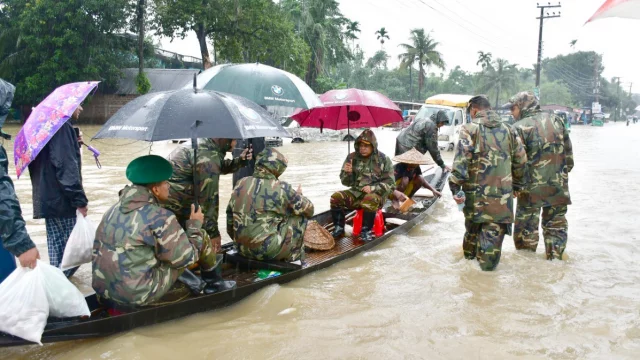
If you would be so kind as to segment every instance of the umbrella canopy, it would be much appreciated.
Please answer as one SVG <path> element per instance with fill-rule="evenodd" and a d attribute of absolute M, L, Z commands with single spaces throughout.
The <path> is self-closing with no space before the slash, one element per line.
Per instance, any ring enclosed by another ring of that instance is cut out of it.
<path fill-rule="evenodd" d="M 149 141 L 156 141 L 183 138 L 216 138 L 245 139 L 269 136 L 290 137 L 289 133 L 267 112 L 256 104 L 242 97 L 218 92 L 193 89 L 182 89 L 144 95 L 128 103 L 112 116 L 93 138 L 125 138 Z M 198 121 L 196 132 L 190 128 Z"/>
<path fill-rule="evenodd" d="M 323 105 L 315 93 L 306 83 L 296 76 L 288 72 L 269 66 L 258 63 L 248 63 L 246 64 L 235 64 L 221 65 L 210 68 L 198 75 L 198 82 L 203 89 L 223 92 L 242 96 L 262 106 L 285 106 L 293 108 L 303 108 L 307 109 Z"/>
<path fill-rule="evenodd" d="M 301 127 L 311 127 L 338 130 L 353 128 L 377 127 L 391 123 L 403 121 L 401 109 L 385 96 L 377 92 L 357 89 L 345 89 L 343 90 L 331 90 L 319 97 L 324 106 L 308 110 L 300 109 L 290 116 L 299 123 Z"/>
<path fill-rule="evenodd" d="M 607 0 L 586 23 L 605 18 L 616 17 L 621 18 L 640 19 L 640 0 Z"/>
<path fill-rule="evenodd" d="M 67 84 L 57 88 L 34 109 L 17 135 L 14 144 L 14 159 L 18 177 L 37 156 L 53 136 L 72 115 L 85 98 L 96 88 L 99 83 L 98 81 L 93 81 L 89 82 L 80 82 Z"/>

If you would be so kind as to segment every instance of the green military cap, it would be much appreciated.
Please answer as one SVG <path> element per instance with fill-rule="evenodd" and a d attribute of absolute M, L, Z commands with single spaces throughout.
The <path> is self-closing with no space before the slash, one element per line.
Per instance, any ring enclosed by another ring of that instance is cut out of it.
<path fill-rule="evenodd" d="M 171 163 L 161 156 L 153 155 L 149 155 L 145 156 L 139 157 L 129 163 L 126 170 L 126 176 L 128 180 L 137 185 L 144 185 L 158 183 L 170 179 L 173 172 Z"/>

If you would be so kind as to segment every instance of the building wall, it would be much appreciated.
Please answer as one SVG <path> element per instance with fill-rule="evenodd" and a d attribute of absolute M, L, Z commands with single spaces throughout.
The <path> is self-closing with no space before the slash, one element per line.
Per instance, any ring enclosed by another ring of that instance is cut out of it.
<path fill-rule="evenodd" d="M 84 108 L 79 123 L 84 124 L 89 124 L 102 125 L 123 106 L 130 101 L 138 97 L 138 95 L 108 95 L 97 93 Z"/>

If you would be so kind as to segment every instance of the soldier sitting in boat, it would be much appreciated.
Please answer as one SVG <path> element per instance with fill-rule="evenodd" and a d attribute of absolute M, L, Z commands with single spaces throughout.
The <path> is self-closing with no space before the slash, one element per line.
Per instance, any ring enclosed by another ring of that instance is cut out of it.
<path fill-rule="evenodd" d="M 363 217 L 361 239 L 366 242 L 375 239 L 372 230 L 376 212 L 383 205 L 383 201 L 394 191 L 395 185 L 393 175 L 393 167 L 390 159 L 377 149 L 377 140 L 372 130 L 366 128 L 355 142 L 355 152 L 348 155 L 343 165 L 340 177 L 342 184 L 351 188 L 334 193 L 331 197 L 330 204 L 332 217 L 335 228 L 332 234 L 336 239 L 344 235 L 345 223 L 345 210 L 363 209 Z"/>
<path fill-rule="evenodd" d="M 123 189 L 119 201 L 106 212 L 97 229 L 93 249 L 93 273 L 92 286 L 101 300 L 114 308 L 128 309 L 138 306 L 152 305 L 162 299 L 178 280 L 185 284 L 194 292 L 214 293 L 216 288 L 203 281 L 185 268 L 198 262 L 202 270 L 211 269 L 216 265 L 216 257 L 208 237 L 203 237 L 202 225 L 204 216 L 200 209 L 196 211 L 192 208 L 190 218 L 186 223 L 186 234 L 172 212 L 159 206 L 159 202 L 166 201 L 169 195 L 169 185 L 167 181 L 172 175 L 172 165 L 161 156 L 147 155 L 133 160 L 127 167 L 126 176 L 133 183 Z"/>
<path fill-rule="evenodd" d="M 412 197 L 423 187 L 432 191 L 435 196 L 441 196 L 441 193 L 431 186 L 427 180 L 422 175 L 420 165 L 429 165 L 435 163 L 430 159 L 421 153 L 414 148 L 400 155 L 395 156 L 393 159 L 394 162 L 398 162 L 394 167 L 394 175 L 396 182 L 396 189 L 390 198 L 393 202 L 393 207 L 398 208 L 400 202 Z"/>
<path fill-rule="evenodd" d="M 310 200 L 303 196 L 301 186 L 296 190 L 289 184 L 278 179 L 283 173 L 287 166 L 287 158 L 274 148 L 268 148 L 257 154 L 254 175 L 241 179 L 233 190 L 227 210 L 227 232 L 235 243 L 241 255 L 247 258 L 258 260 L 271 260 L 292 262 L 304 259 L 303 237 L 308 221 L 314 214 L 314 207 Z"/>

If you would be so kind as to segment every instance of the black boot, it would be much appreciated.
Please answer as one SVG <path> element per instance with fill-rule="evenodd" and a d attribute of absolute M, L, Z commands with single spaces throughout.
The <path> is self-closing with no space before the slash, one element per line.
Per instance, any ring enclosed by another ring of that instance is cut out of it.
<path fill-rule="evenodd" d="M 186 268 L 178 278 L 178 282 L 179 281 L 184 284 L 190 289 L 192 293 L 197 295 L 201 293 L 206 286 L 208 284 L 202 279 Z"/>
<path fill-rule="evenodd" d="M 236 288 L 236 281 L 227 281 L 222 278 L 222 270 L 221 263 L 213 269 L 208 271 L 201 270 L 201 274 L 202 278 L 206 283 L 206 287 L 204 289 L 204 293 L 207 295 Z"/>
<path fill-rule="evenodd" d="M 363 211 L 362 229 L 360 237 L 362 241 L 367 242 L 371 241 L 375 239 L 375 235 L 373 233 L 373 226 L 376 214 L 376 212 Z"/>
<path fill-rule="evenodd" d="M 334 230 L 331 234 L 335 240 L 343 236 L 345 232 L 345 215 L 343 209 L 331 209 L 331 213 L 333 221 L 334 226 Z"/>

